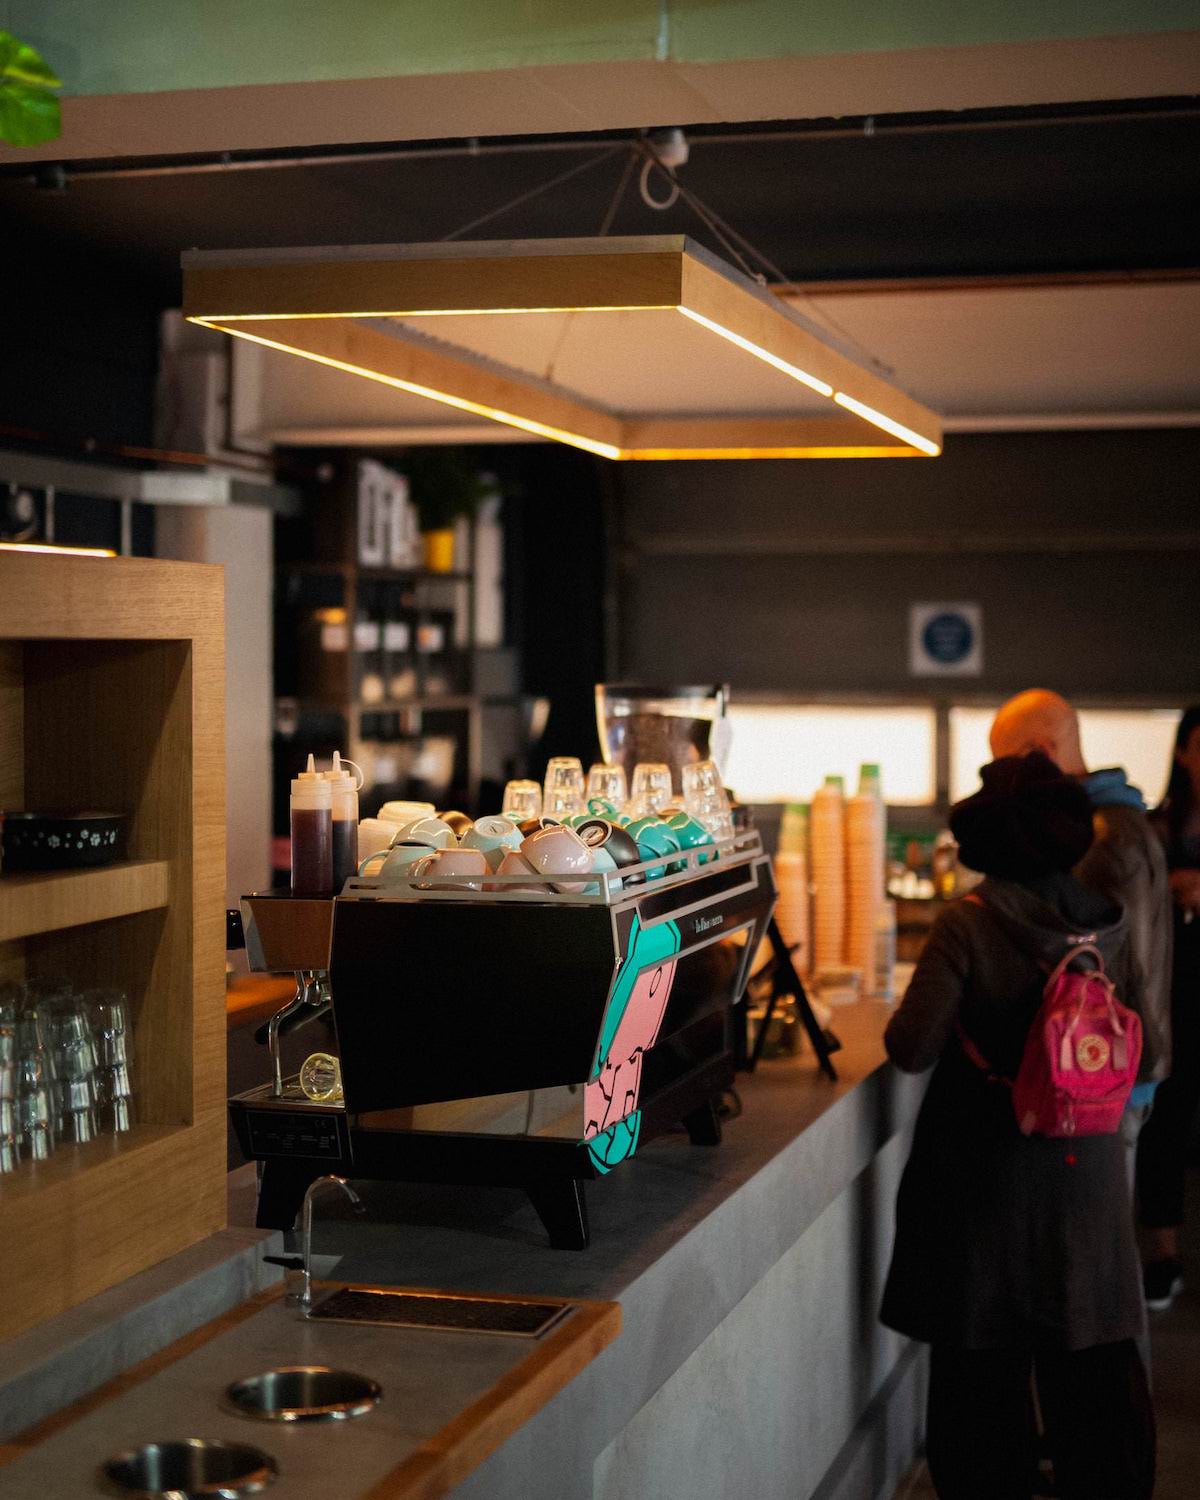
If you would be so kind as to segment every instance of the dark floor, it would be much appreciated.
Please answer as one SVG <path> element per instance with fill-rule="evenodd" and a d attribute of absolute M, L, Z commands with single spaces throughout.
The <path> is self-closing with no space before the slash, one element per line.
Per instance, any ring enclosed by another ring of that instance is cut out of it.
<path fill-rule="evenodd" d="M 1158 1476 L 1154 1500 L 1196 1500 L 1200 1493 L 1200 1169 L 1191 1174 L 1188 1201 L 1188 1225 L 1184 1240 L 1185 1273 L 1190 1275 L 1190 1283 L 1168 1312 L 1151 1315 L 1154 1395 L 1158 1427 Z M 923 1463 L 899 1487 L 894 1500 L 934 1500 L 935 1494 Z"/>

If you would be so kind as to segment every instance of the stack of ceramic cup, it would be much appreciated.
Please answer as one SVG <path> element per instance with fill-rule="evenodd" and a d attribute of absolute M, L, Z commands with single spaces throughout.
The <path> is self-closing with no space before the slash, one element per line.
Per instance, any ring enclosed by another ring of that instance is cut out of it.
<path fill-rule="evenodd" d="M 877 767 L 864 765 L 861 772 L 858 793 L 846 801 L 846 963 L 862 972 L 864 995 L 874 990 L 876 962 L 876 930 L 884 897 L 884 850 L 885 818 Z"/>
<path fill-rule="evenodd" d="M 808 808 L 806 804 L 794 803 L 786 806 L 781 828 L 778 852 L 774 864 L 778 896 L 775 915 L 783 939 L 795 952 L 795 960 L 805 970 L 811 967 L 808 860 Z"/>
<path fill-rule="evenodd" d="M 844 807 L 843 780 L 838 776 L 829 776 L 814 795 L 811 806 L 810 838 L 813 884 L 812 938 L 813 942 L 812 962 L 815 969 L 840 966 L 844 960 L 846 911 Z"/>

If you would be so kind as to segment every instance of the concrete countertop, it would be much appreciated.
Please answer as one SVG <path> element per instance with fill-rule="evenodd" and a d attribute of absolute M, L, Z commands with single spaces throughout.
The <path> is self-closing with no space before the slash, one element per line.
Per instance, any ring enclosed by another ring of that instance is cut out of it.
<path fill-rule="evenodd" d="M 682 1128 L 647 1144 L 631 1161 L 587 1186 L 591 1244 L 585 1252 L 553 1249 L 523 1191 L 446 1185 L 357 1183 L 368 1210 L 365 1218 L 355 1216 L 340 1195 L 328 1194 L 318 1202 L 313 1249 L 345 1279 L 399 1285 L 436 1285 L 450 1289 L 618 1300 L 753 1181 L 762 1187 L 791 1146 L 807 1146 L 805 1171 L 787 1166 L 779 1204 L 788 1222 L 804 1228 L 841 1187 L 856 1146 L 849 1129 L 837 1125 L 838 1108 L 866 1085 L 875 1092 L 867 1116 L 888 1131 L 892 1098 L 915 1100 L 920 1088 L 887 1067 L 881 1036 L 893 1007 L 871 1001 L 835 1008 L 831 1025 L 843 1045 L 833 1058 L 839 1077 L 835 1084 L 819 1073 L 811 1053 L 762 1063 L 754 1075 L 739 1075 L 735 1084 L 743 1112 L 723 1125 L 723 1142 L 716 1148 L 692 1146 Z M 862 1142 L 862 1157 L 867 1160 L 878 1146 Z"/>
<path fill-rule="evenodd" d="M 536 1384 L 539 1406 L 615 1335 L 620 1313 L 616 1308 L 577 1308 L 539 1340 L 448 1332 L 310 1322 L 274 1292 L 220 1320 L 220 1331 L 179 1359 L 158 1364 L 152 1377 L 130 1385 L 120 1380 L 116 1393 L 62 1426 L 52 1421 L 47 1436 L 0 1471 L 0 1490 L 7 1500 L 39 1500 L 109 1494 L 98 1468 L 105 1459 L 148 1442 L 198 1437 L 252 1445 L 271 1455 L 280 1472 L 270 1492 L 280 1500 L 327 1500 L 368 1494 L 398 1500 L 443 1493 L 506 1435 L 505 1402 L 519 1421 L 527 1414 L 523 1387 Z M 296 1364 L 323 1365 L 367 1375 L 384 1388 L 380 1404 L 360 1417 L 333 1423 L 277 1423 L 257 1421 L 224 1409 L 221 1399 L 229 1383 L 274 1368 Z"/>
<path fill-rule="evenodd" d="M 881 1037 L 890 1007 L 863 1002 L 835 1010 L 832 1026 L 842 1040 L 836 1084 L 820 1076 L 811 1055 L 766 1062 L 736 1083 L 744 1111 L 726 1124 L 719 1148 L 693 1147 L 683 1132 L 655 1139 L 622 1168 L 588 1186 L 593 1244 L 584 1252 L 553 1250 L 524 1193 L 502 1189 L 360 1182 L 368 1218 L 355 1217 L 338 1194 L 318 1202 L 314 1247 L 318 1272 L 340 1281 L 620 1303 L 623 1331 L 608 1348 L 595 1350 L 521 1417 L 526 1427 L 453 1491 L 456 1497 L 528 1494 L 529 1444 L 537 1448 L 538 1496 L 573 1497 L 596 1452 L 600 1452 L 889 1143 L 912 1124 L 922 1087 L 885 1065 Z M 279 1500 L 307 1500 L 308 1495 L 356 1500 L 514 1370 L 530 1341 L 485 1336 L 306 1324 L 276 1302 L 66 1427 L 0 1471 L 0 1493 L 15 1500 L 96 1493 L 95 1466 L 124 1447 L 168 1436 L 218 1436 L 257 1444 L 280 1458 Z M 279 1363 L 333 1364 L 371 1376 L 385 1386 L 385 1401 L 367 1418 L 298 1431 L 222 1413 L 219 1398 L 227 1383 Z M 411 1493 L 445 1494 L 445 1486 Z M 342 1462 L 353 1443 L 352 1467 Z"/>

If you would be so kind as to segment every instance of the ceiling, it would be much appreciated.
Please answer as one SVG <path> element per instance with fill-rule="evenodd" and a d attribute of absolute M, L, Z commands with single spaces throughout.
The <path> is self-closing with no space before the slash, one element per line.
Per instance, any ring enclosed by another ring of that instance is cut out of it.
<path fill-rule="evenodd" d="M 945 416 L 947 428 L 1192 420 L 1200 408 L 1200 292 L 1192 278 L 1200 263 L 1200 98 L 1070 107 L 695 128 L 681 179 L 805 293 L 799 310 L 883 362 L 897 385 Z M 625 171 L 624 137 L 562 137 L 393 147 L 387 155 L 293 162 L 110 164 L 69 176 L 65 193 L 34 187 L 28 168 L 0 168 L 0 220 L 22 266 L 23 317 L 45 323 L 50 340 L 78 339 L 78 325 L 54 324 L 65 287 L 99 319 L 109 307 L 143 306 L 149 317 L 180 302 L 179 256 L 183 250 L 437 240 L 527 193 L 534 195 L 469 232 L 468 238 L 595 235 L 607 218 L 613 235 L 687 233 L 720 252 L 710 233 L 682 201 L 666 214 L 645 207 Z M 478 435 L 473 420 L 447 429 L 445 409 L 264 350 L 243 363 L 241 348 L 234 396 L 242 435 L 257 430 L 331 442 L 354 427 L 365 442 L 394 441 L 397 416 L 429 438 Z M 573 176 L 543 194 L 533 190 L 578 167 Z M 698 366 L 687 377 L 703 385 L 708 373 Z"/>
<path fill-rule="evenodd" d="M 942 415 L 948 433 L 1050 427 L 1200 425 L 1200 279 L 1126 284 L 942 288 L 904 291 L 816 293 L 792 299 L 802 313 L 886 366 L 896 384 Z M 238 340 L 235 349 L 235 390 L 239 390 L 238 439 L 243 442 L 398 444 L 407 441 L 518 441 L 522 436 L 405 394 Z M 729 373 L 720 362 L 693 364 L 686 395 L 695 409 L 721 410 L 719 381 Z M 642 371 L 600 371 L 622 390 L 653 380 L 656 361 L 649 357 Z"/>
<path fill-rule="evenodd" d="M 1086 108 L 887 117 L 695 130 L 682 181 L 749 239 L 790 280 L 1110 271 L 1195 265 L 1200 231 L 1200 100 L 1157 101 Z M 546 238 L 597 234 L 611 209 L 626 165 L 612 138 L 568 138 L 482 143 L 451 143 L 300 165 L 175 171 L 154 165 L 155 175 L 72 175 L 64 193 L 33 187 L 29 168 L 0 168 L 0 215 L 8 242 L 26 251 L 27 260 L 80 261 L 91 276 L 125 275 L 166 305 L 179 305 L 179 254 L 188 249 L 435 241 L 585 162 L 586 169 L 473 231 L 471 237 Z M 714 250 L 720 247 L 684 202 L 664 214 L 646 208 L 628 181 L 610 220 L 613 235 L 690 233 Z"/>
<path fill-rule="evenodd" d="M 1200 280 L 1127 284 L 1026 286 L 845 293 L 818 292 L 797 301 L 798 309 L 854 338 L 895 371 L 896 383 L 945 416 L 949 430 L 984 430 L 1007 426 L 1037 426 L 1051 415 L 1079 425 L 1158 421 L 1178 417 L 1200 420 Z"/>

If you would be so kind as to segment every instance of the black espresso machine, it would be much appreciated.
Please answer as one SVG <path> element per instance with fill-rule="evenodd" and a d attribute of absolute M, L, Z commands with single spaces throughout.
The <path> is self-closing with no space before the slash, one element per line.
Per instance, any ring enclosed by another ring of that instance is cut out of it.
<path fill-rule="evenodd" d="M 517 1186 L 527 1191 L 555 1247 L 583 1249 L 588 1243 L 585 1184 L 614 1170 L 645 1142 L 682 1122 L 695 1145 L 720 1141 L 717 1102 L 734 1077 L 734 1007 L 776 902 L 770 861 L 752 829 L 714 850 L 710 845 L 599 876 L 583 889 L 561 890 L 562 877 L 501 877 L 483 892 L 455 889 L 453 880 L 350 880 L 337 899 L 317 900 L 280 893 L 246 896 L 242 907 L 251 968 L 300 975 L 298 995 L 267 1027 L 274 1080 L 229 1101 L 232 1121 L 244 1153 L 259 1163 L 258 1225 L 291 1228 L 308 1185 L 326 1172 L 367 1179 Z M 279 1035 L 330 1012 L 336 1031 L 343 1097 L 313 1100 L 278 1065 Z"/>

